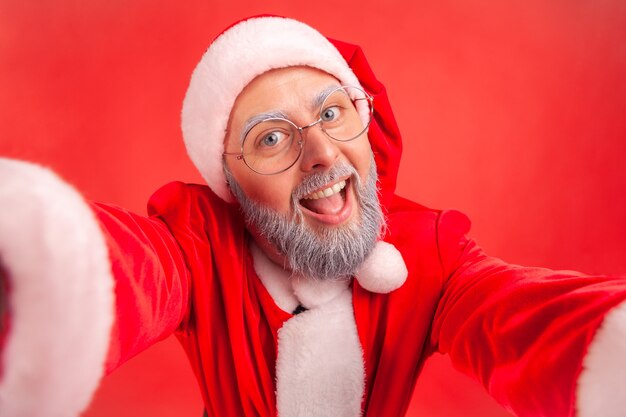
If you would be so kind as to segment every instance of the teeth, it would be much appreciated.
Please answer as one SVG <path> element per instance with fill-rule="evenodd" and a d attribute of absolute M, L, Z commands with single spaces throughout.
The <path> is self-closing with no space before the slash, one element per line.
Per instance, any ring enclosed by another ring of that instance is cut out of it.
<path fill-rule="evenodd" d="M 316 192 L 308 195 L 303 198 L 306 199 L 310 199 L 315 200 L 317 199 L 329 197 L 339 192 L 346 187 L 346 181 L 342 180 L 332 186 Z"/>

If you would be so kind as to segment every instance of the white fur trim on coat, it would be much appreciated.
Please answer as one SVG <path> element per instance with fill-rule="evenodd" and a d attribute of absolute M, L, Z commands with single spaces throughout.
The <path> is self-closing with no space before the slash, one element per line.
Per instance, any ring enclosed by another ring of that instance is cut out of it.
<path fill-rule="evenodd" d="M 300 313 L 284 323 L 278 334 L 278 352 L 276 368 L 277 382 L 277 408 L 279 417 L 323 416 L 344 417 L 357 417 L 361 415 L 361 406 L 365 382 L 363 357 L 353 312 L 351 290 L 346 288 L 333 299 L 325 304 Z"/>
<path fill-rule="evenodd" d="M 584 360 L 584 369 L 579 378 L 577 398 L 578 417 L 621 417 L 626 415 L 626 301 L 609 312 L 606 316 L 602 325 L 595 335 Z"/>
<path fill-rule="evenodd" d="M 298 307 L 299 302 L 294 293 L 290 279 L 291 274 L 270 260 L 257 245 L 252 242 L 250 248 L 253 258 L 254 268 L 259 278 L 277 306 L 286 312 L 291 313 Z"/>
<path fill-rule="evenodd" d="M 48 170 L 28 163 L 0 159 L 0 261 L 8 274 L 10 323 L 8 338 L 0 359 L 3 363 L 3 374 L 0 378 L 0 415 L 4 417 L 33 416 L 60 417 L 76 416 L 87 407 L 103 373 L 113 315 L 113 282 L 110 271 L 107 247 L 94 215 L 78 193 Z"/>
<path fill-rule="evenodd" d="M 252 244 L 251 249 L 255 271 L 278 306 L 291 313 L 299 303 L 308 309 L 285 322 L 278 333 L 278 353 L 276 365 L 277 391 L 276 395 L 278 417 L 324 416 L 343 417 L 357 417 L 361 415 L 361 404 L 364 392 L 365 378 L 363 356 L 355 321 L 349 280 L 321 281 L 298 276 L 293 276 L 270 261 L 256 245 Z"/>
<path fill-rule="evenodd" d="M 328 280 L 324 280 L 312 279 L 301 276 L 294 276 L 291 281 L 294 293 L 302 305 L 308 309 L 310 309 L 323 306 L 331 301 L 348 288 L 350 283 L 350 279 Z"/>
<path fill-rule="evenodd" d="M 193 72 L 182 108 L 182 132 L 189 156 L 211 189 L 225 201 L 233 201 L 223 171 L 224 139 L 231 110 L 237 97 L 247 84 L 259 75 L 272 69 L 294 66 L 310 66 L 324 71 L 336 77 L 342 84 L 360 86 L 356 77 L 336 48 L 320 33 L 306 24 L 291 19 L 279 17 L 257 17 L 240 22 L 222 33 L 210 46 Z"/>

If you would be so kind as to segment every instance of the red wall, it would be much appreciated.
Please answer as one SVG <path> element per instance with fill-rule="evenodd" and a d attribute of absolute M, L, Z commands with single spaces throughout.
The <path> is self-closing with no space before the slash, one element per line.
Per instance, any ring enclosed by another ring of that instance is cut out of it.
<path fill-rule="evenodd" d="M 528 2 L 398 1 L 392 6 L 360 1 L 311 2 L 267 1 L 260 7 L 254 0 L 231 2 L 140 0 L 26 2 L 0 0 L 0 154 L 37 161 L 53 168 L 91 198 L 143 211 L 146 199 L 156 187 L 170 180 L 201 181 L 184 152 L 179 130 L 180 105 L 190 73 L 209 41 L 230 22 L 250 14 L 277 13 L 305 20 L 327 35 L 361 44 L 375 70 L 387 85 L 406 144 L 399 185 L 400 194 L 434 207 L 455 207 L 469 214 L 474 223 L 473 235 L 488 251 L 511 262 L 610 273 L 625 273 L 626 179 L 626 3 L 620 0 Z M 173 340 L 167 340 L 127 364 L 105 380 L 86 416 L 201 416 L 201 403 L 185 359 Z M 439 357 L 428 363 L 409 415 L 494 417 L 507 415 L 482 395 L 482 389 L 450 370 L 446 360 Z"/>

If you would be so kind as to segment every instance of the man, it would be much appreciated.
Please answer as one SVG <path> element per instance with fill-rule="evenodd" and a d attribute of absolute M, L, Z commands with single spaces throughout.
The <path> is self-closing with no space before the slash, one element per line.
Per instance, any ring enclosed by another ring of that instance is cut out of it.
<path fill-rule="evenodd" d="M 35 410 L 67 415 L 81 411 L 97 382 L 104 356 L 108 372 L 153 343 L 175 332 L 188 354 L 200 386 L 208 415 L 315 416 L 400 416 L 405 413 L 423 361 L 434 351 L 449 353 L 456 367 L 481 381 L 496 399 L 518 416 L 619 415 L 624 408 L 616 401 L 626 351 L 624 307 L 626 280 L 513 266 L 486 255 L 466 235 L 470 223 L 461 213 L 431 210 L 393 195 L 401 144 L 383 86 L 376 80 L 358 47 L 328 40 L 303 23 L 276 17 L 251 18 L 232 26 L 213 42 L 194 72 L 183 107 L 183 132 L 188 151 L 209 187 L 174 183 L 165 186 L 150 199 L 149 219 L 106 205 L 87 206 L 73 190 L 46 171 L 19 163 L 3 163 L 3 206 L 15 208 L 0 227 L 0 246 L 10 310 L 0 392 L 0 415 L 24 415 L 33 408 L 23 387 L 38 394 Z M 68 332 L 60 338 L 83 344 L 73 357 L 86 371 L 50 395 L 55 375 L 74 366 L 30 339 L 41 321 L 27 316 L 43 302 L 53 324 Z M 114 317 L 110 317 L 111 290 L 115 284 Z M 44 294 L 31 290 L 43 286 Z"/>

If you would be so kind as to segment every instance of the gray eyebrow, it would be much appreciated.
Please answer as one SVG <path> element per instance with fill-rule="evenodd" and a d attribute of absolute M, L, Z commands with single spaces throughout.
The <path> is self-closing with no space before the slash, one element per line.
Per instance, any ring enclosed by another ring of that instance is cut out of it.
<path fill-rule="evenodd" d="M 246 120 L 244 124 L 240 138 L 240 143 L 243 143 L 243 141 L 251 129 L 259 123 L 269 119 L 282 118 L 287 119 L 287 116 L 283 112 L 279 111 L 270 111 L 257 114 L 253 116 Z"/>
<path fill-rule="evenodd" d="M 312 102 L 311 107 L 311 111 L 316 111 L 321 108 L 322 105 L 324 101 L 333 91 L 337 90 L 340 86 L 338 85 L 332 85 L 327 87 L 316 95 Z"/>

